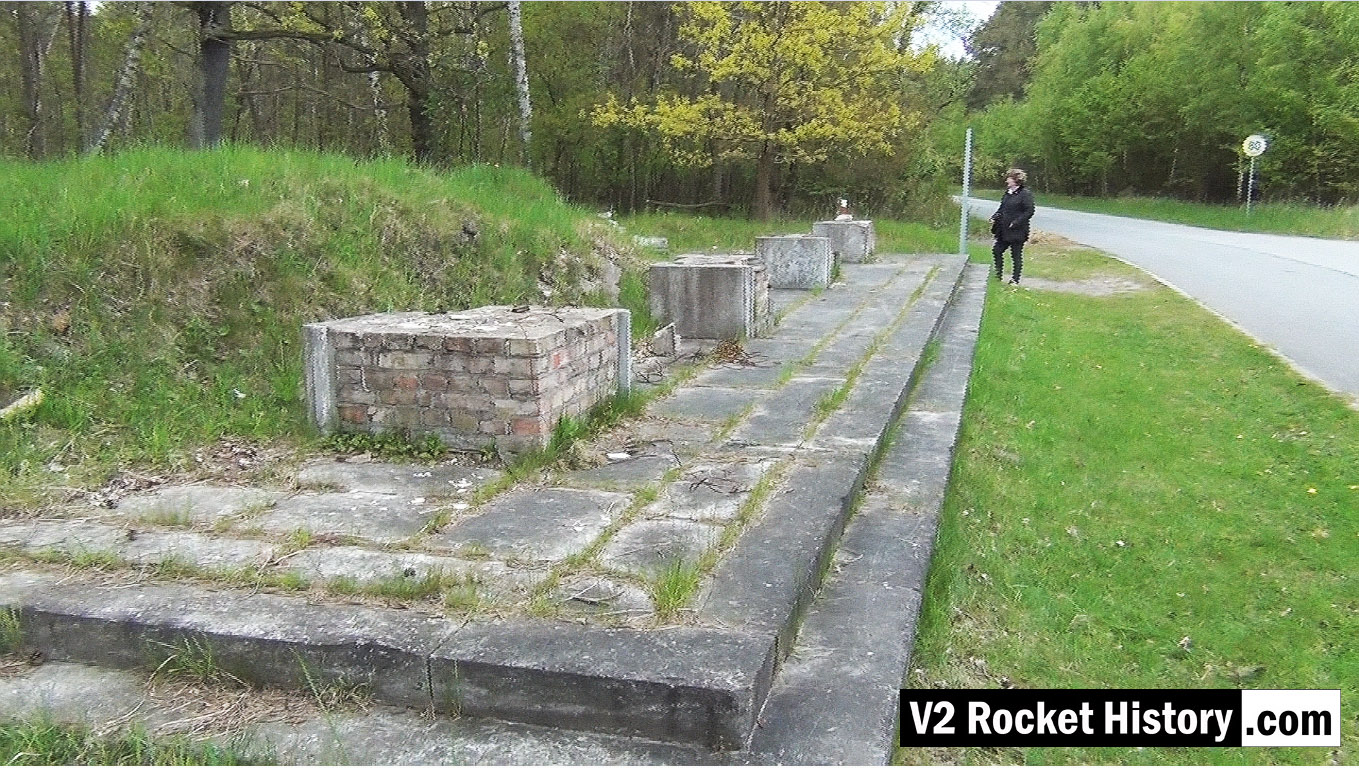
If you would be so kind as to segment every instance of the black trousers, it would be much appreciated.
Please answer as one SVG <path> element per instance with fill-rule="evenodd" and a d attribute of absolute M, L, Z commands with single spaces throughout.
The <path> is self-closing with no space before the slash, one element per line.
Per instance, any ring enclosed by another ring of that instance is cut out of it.
<path fill-rule="evenodd" d="M 1018 282 L 1021 275 L 1023 262 L 1022 255 L 1024 242 L 1005 242 L 997 239 L 993 247 L 993 255 L 997 279 L 1003 277 L 1004 252 L 1008 248 L 1011 252 L 1013 267 L 1012 280 Z"/>

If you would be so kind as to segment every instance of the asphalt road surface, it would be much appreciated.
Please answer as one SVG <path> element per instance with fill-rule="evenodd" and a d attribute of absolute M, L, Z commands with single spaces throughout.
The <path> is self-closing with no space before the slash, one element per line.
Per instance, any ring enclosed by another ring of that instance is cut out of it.
<path fill-rule="evenodd" d="M 1359 405 L 1359 242 L 1276 235 L 1229 232 L 1154 221 L 1044 207 L 1040 195 L 1031 227 L 1065 237 L 1114 255 L 1142 269 L 1207 306 L 1283 356 L 1305 374 Z M 998 203 L 969 197 L 973 214 L 988 218 Z"/>

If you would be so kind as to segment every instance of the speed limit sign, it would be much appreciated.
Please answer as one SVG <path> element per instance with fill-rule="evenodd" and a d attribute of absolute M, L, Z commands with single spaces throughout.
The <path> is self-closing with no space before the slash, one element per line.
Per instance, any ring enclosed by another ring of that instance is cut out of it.
<path fill-rule="evenodd" d="M 1268 147 L 1268 140 L 1262 135 L 1255 134 L 1250 136 L 1245 139 L 1242 146 L 1245 155 L 1252 157 L 1256 157 L 1262 154 Z"/>

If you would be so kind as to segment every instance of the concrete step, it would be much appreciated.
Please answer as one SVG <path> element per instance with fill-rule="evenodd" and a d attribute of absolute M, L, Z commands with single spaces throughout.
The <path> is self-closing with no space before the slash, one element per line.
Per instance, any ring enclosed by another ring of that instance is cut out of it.
<path fill-rule="evenodd" d="M 827 564 L 885 435 L 915 381 L 914 369 L 960 282 L 961 258 L 935 257 L 902 264 L 854 265 L 846 270 L 862 278 L 837 295 L 835 288 L 793 309 L 766 351 L 771 355 L 801 351 L 798 362 L 809 375 L 789 380 L 710 371 L 673 399 L 656 405 L 707 416 L 715 402 L 755 408 L 722 445 L 674 453 L 691 461 L 683 470 L 741 460 L 759 466 L 745 486 L 771 471 L 783 480 L 705 585 L 697 608 L 681 626 L 617 627 L 517 616 L 448 617 L 420 611 L 349 604 L 314 595 L 256 593 L 199 580 L 174 582 L 17 566 L 0 575 L 0 605 L 18 610 L 25 644 L 56 660 L 87 661 L 118 668 L 156 667 L 168 655 L 190 647 L 211 648 L 216 662 L 244 681 L 293 689 L 313 682 L 366 688 L 377 702 L 436 712 L 566 728 L 719 751 L 743 748 Z M 850 382 L 839 409 L 824 413 L 824 396 Z M 651 461 L 640 474 L 666 475 L 675 465 Z M 627 526 L 600 534 L 634 542 Z M 687 486 L 677 479 L 670 489 L 680 495 Z M 602 560 L 616 570 L 627 559 Z M 747 390 L 762 393 L 748 401 L 739 395 Z M 713 507 L 713 498 L 691 502 Z"/>
<path fill-rule="evenodd" d="M 985 265 L 968 265 L 959 293 L 939 329 L 939 353 L 914 389 L 908 405 L 831 562 L 830 574 L 808 610 L 790 657 L 782 667 L 762 714 L 749 750 L 735 759 L 755 764 L 885 764 L 891 760 L 898 720 L 899 690 L 908 667 L 940 515 L 956 446 L 989 274 Z"/>

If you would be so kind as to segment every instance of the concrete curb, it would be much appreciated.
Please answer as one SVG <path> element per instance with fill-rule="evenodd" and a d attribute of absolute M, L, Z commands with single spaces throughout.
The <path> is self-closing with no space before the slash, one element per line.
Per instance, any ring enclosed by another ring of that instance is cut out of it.
<path fill-rule="evenodd" d="M 656 631 L 599 628 L 553 622 L 528 622 L 467 624 L 395 610 L 351 605 L 309 603 L 305 598 L 191 586 L 147 584 L 134 589 L 104 586 L 94 579 L 31 573 L 0 575 L 0 608 L 18 609 L 25 647 L 39 649 L 49 660 L 91 663 L 117 668 L 154 668 L 172 656 L 210 656 L 212 666 L 253 684 L 306 690 L 313 684 L 365 685 L 377 702 L 446 713 L 490 717 L 698 744 L 717 751 L 743 746 L 772 680 L 772 638 L 740 632 L 683 627 Z"/>
<path fill-rule="evenodd" d="M 761 716 L 749 750 L 736 758 L 751 764 L 883 764 L 889 762 L 895 743 L 901 682 L 910 659 L 954 449 L 960 429 L 962 404 L 968 384 L 988 275 L 985 265 L 968 265 L 959 295 L 939 332 L 942 343 L 938 358 L 923 376 L 902 419 L 901 430 L 880 464 L 879 475 L 847 528 L 836 557 L 837 572 L 830 577 L 807 612 L 794 654 L 786 660 Z"/>

